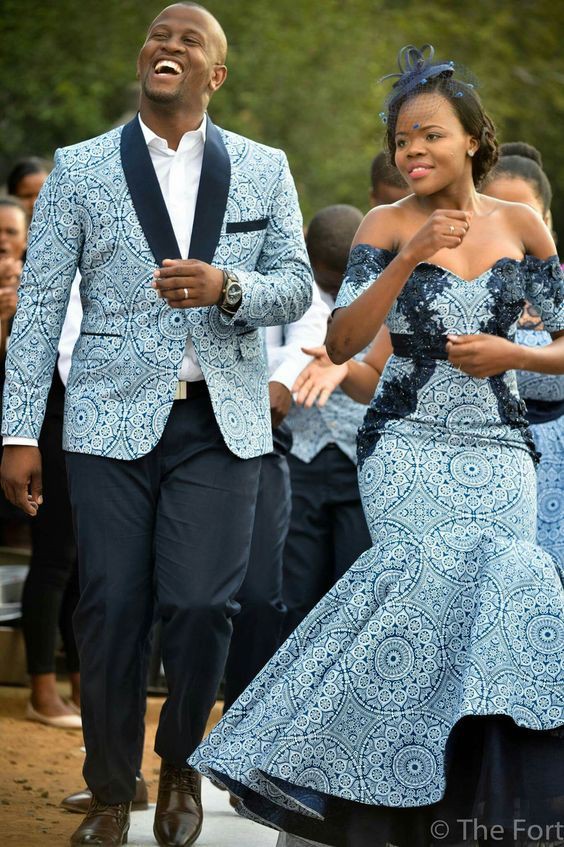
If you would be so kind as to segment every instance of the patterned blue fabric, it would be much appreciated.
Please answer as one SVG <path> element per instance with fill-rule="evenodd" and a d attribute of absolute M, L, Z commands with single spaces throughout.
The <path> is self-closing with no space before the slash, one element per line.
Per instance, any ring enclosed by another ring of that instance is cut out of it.
<path fill-rule="evenodd" d="M 538 543 L 556 558 L 564 574 L 564 415 L 560 418 L 531 426 L 534 441 L 541 458 L 537 471 L 537 499 L 538 503 L 537 536 Z M 564 375 L 551 375 L 519 371 L 517 377 L 519 392 L 525 400 L 529 399 L 553 402 L 564 400 Z M 550 343 L 552 339 L 548 332 L 540 330 L 518 328 L 515 338 L 517 343 L 532 347 L 539 347 Z"/>
<path fill-rule="evenodd" d="M 54 167 L 37 201 L 8 357 L 2 434 L 38 438 L 71 285 L 77 266 L 82 276 L 80 291 L 84 315 L 66 391 L 64 449 L 130 460 L 147 453 L 158 443 L 171 409 L 186 339 L 189 332 L 208 387 L 217 420 L 229 449 L 241 457 L 253 457 L 272 450 L 266 363 L 256 327 L 286 323 L 298 319 L 310 305 L 312 278 L 302 233 L 302 221 L 295 189 L 284 153 L 217 128 L 209 121 L 200 187 L 215 176 L 213 168 L 206 169 L 206 157 L 214 144 L 227 161 L 226 201 L 212 264 L 237 271 L 244 292 L 242 304 L 233 320 L 214 308 L 172 310 L 150 285 L 157 262 L 149 244 L 152 235 L 142 228 L 122 164 L 120 144 L 129 124 L 92 140 L 56 152 Z M 193 232 L 205 229 L 215 195 L 198 202 Z M 150 174 L 144 169 L 141 149 L 139 187 L 147 195 Z M 243 222 L 243 231 L 233 231 L 233 225 Z M 147 218 L 151 217 L 150 197 Z"/>
<path fill-rule="evenodd" d="M 189 760 L 204 773 L 223 782 L 243 798 L 251 796 L 261 818 L 276 825 L 278 807 L 320 819 L 330 796 L 391 807 L 418 807 L 439 801 L 445 790 L 445 745 L 454 726 L 465 715 L 507 715 L 523 728 L 550 729 L 564 725 L 564 585 L 554 560 L 536 544 L 536 489 L 534 467 L 524 432 L 505 407 L 518 399 L 513 372 L 495 380 L 470 378 L 443 360 L 429 362 L 423 354 L 412 359 L 390 357 L 372 404 L 373 415 L 365 435 L 359 481 L 373 544 L 308 616 Z M 554 330 L 564 328 L 564 284 L 557 262 L 527 259 L 522 262 L 502 260 L 471 282 L 429 264 L 418 265 L 389 316 L 388 325 L 393 332 L 416 333 L 421 324 L 440 342 L 446 332 L 469 333 L 497 325 L 501 334 L 509 331 L 519 317 L 525 296 L 534 303 Z M 352 251 L 349 271 L 337 305 L 346 305 L 367 288 L 394 255 L 362 245 Z"/>
<path fill-rule="evenodd" d="M 328 399 L 324 407 L 313 406 L 309 409 L 293 404 L 285 420 L 292 431 L 293 443 L 291 453 L 304 462 L 309 463 L 330 443 L 336 443 L 346 456 L 356 463 L 356 443 L 357 433 L 366 412 L 366 406 L 351 399 L 338 387 Z M 362 360 L 366 351 L 364 351 L 354 358 Z"/>

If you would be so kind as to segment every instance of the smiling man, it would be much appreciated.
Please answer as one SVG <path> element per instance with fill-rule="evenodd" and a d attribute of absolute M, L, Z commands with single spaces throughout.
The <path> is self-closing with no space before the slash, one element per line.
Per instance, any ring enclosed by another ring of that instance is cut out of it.
<path fill-rule="evenodd" d="M 41 459 L 37 444 L 72 280 L 79 268 L 84 314 L 67 385 L 64 436 L 70 492 L 79 551 L 81 596 L 75 619 L 82 674 L 82 716 L 86 748 L 85 777 L 93 796 L 89 811 L 70 844 L 120 845 L 127 840 L 130 804 L 135 792 L 139 729 L 143 718 L 146 638 L 154 616 L 162 620 L 162 651 L 170 694 L 162 710 L 155 746 L 162 763 L 154 831 L 160 846 L 183 847 L 196 841 L 202 824 L 199 778 L 185 761 L 201 740 L 225 662 L 238 588 L 243 580 L 251 538 L 261 455 L 272 450 L 267 369 L 258 328 L 292 322 L 303 314 L 311 301 L 312 283 L 295 189 L 284 154 L 214 126 L 206 112 L 209 100 L 225 81 L 226 38 L 216 18 L 196 4 L 169 5 L 152 23 L 137 62 L 141 90 L 140 113 L 130 124 L 57 153 L 55 166 L 37 201 L 8 361 L 3 421 L 4 453 L 1 482 L 8 497 L 32 517 L 41 506 Z"/>

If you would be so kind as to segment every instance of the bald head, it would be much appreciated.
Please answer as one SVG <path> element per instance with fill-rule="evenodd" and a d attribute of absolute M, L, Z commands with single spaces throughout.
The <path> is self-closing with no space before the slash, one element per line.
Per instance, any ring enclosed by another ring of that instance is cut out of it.
<path fill-rule="evenodd" d="M 228 48 L 226 35 L 218 20 L 203 6 L 199 4 L 190 2 L 181 2 L 165 7 L 162 11 L 151 25 L 151 28 L 164 12 L 177 6 L 193 9 L 199 14 L 206 18 L 206 22 L 210 37 L 213 43 L 215 54 L 215 61 L 219 64 L 223 65 L 226 61 Z"/>
<path fill-rule="evenodd" d="M 337 204 L 322 209 L 314 216 L 309 225 L 306 240 L 307 248 L 315 280 L 320 289 L 332 297 L 336 298 L 342 282 L 352 241 L 363 217 L 361 211 L 351 205 Z"/>
<path fill-rule="evenodd" d="M 314 216 L 309 225 L 306 240 L 308 252 L 313 266 L 321 263 L 342 274 L 345 269 L 352 240 L 362 220 L 362 213 L 355 207 L 343 204 L 337 204 L 322 209 Z"/>

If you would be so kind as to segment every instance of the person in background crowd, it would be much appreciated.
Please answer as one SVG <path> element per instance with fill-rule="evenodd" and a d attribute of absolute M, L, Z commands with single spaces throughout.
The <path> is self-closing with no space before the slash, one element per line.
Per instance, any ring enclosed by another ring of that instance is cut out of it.
<path fill-rule="evenodd" d="M 47 400 L 46 413 L 39 440 L 43 455 L 44 488 L 46 495 L 45 506 L 31 524 L 31 549 L 30 566 L 22 594 L 22 626 L 26 647 L 27 666 L 30 677 L 31 696 L 26 708 L 26 718 L 51 726 L 66 729 L 81 729 L 78 657 L 71 619 L 78 600 L 78 577 L 75 548 L 62 445 L 62 429 L 64 398 L 64 386 L 61 380 L 61 362 L 60 358 Z M 13 215 L 11 251 L 19 259 L 0 259 L 0 277 L 4 262 L 10 262 L 13 275 L 11 284 L 15 293 L 14 313 L 23 255 L 27 244 L 27 219 L 32 217 L 33 204 L 48 174 L 47 165 L 35 157 L 19 161 L 10 172 L 7 182 L 8 189 L 17 196 L 17 200 L 0 200 L 0 255 L 10 243 L 4 240 L 6 230 L 2 223 L 7 210 L 11 210 Z M 56 644 L 59 631 L 62 638 L 67 668 L 71 682 L 71 698 L 67 701 L 62 699 L 57 689 L 55 667 Z"/>
<path fill-rule="evenodd" d="M 18 198 L 24 207 L 30 221 L 31 220 L 34 204 L 45 181 L 51 169 L 50 164 L 37 157 L 29 157 L 20 160 L 14 165 L 7 177 L 7 190 L 9 194 Z"/>
<path fill-rule="evenodd" d="M 25 715 L 29 719 L 58 729 L 81 729 L 79 658 L 73 626 L 73 617 L 79 598 L 78 567 L 64 455 L 62 447 L 65 388 L 82 313 L 78 286 L 80 279 L 79 275 L 74 283 L 58 348 L 58 357 L 48 397 L 39 442 L 43 463 L 43 489 L 44 503 L 31 524 L 32 553 L 22 598 L 22 621 L 31 691 Z M 57 634 L 61 633 L 66 665 L 71 685 L 71 696 L 67 699 L 62 698 L 57 687 L 55 660 Z"/>
<path fill-rule="evenodd" d="M 17 295 L 22 267 L 22 260 L 25 254 L 27 243 L 27 222 L 25 209 L 18 199 L 10 197 L 1 197 L 0 202 L 0 319 L 2 323 L 3 351 L 9 331 L 8 325 L 16 310 L 17 302 Z"/>
<path fill-rule="evenodd" d="M 25 209 L 19 200 L 13 197 L 0 197 L 0 392 L 3 388 L 5 376 L 5 355 L 13 316 L 16 310 L 22 265 L 27 245 L 28 221 Z M 17 509 L 0 492 L 0 538 L 3 545 L 9 547 L 28 548 L 30 543 L 29 530 L 29 519 Z"/>
<path fill-rule="evenodd" d="M 322 408 L 333 393 L 339 386 L 345 394 L 357 402 L 367 405 L 373 397 L 380 377 L 387 361 L 392 352 L 392 346 L 387 328 L 383 326 L 370 346 L 365 356 L 357 356 L 340 365 L 333 363 L 328 357 L 325 345 L 305 351 L 314 358 L 300 374 L 293 387 L 294 397 L 297 404 L 309 409 L 315 404 Z M 371 166 L 371 176 L 372 188 L 371 194 L 372 206 L 392 204 L 407 196 L 410 192 L 409 187 L 396 168 L 389 164 L 388 152 L 382 151 L 373 160 Z"/>
<path fill-rule="evenodd" d="M 47 400 L 46 412 L 39 441 L 43 456 L 43 481 L 46 498 L 45 506 L 31 524 L 31 559 L 22 597 L 22 626 L 26 647 L 27 666 L 30 677 L 31 695 L 26 711 L 27 719 L 63 729 L 80 729 L 80 689 L 77 648 L 71 620 L 78 600 L 78 572 L 62 442 L 64 389 L 60 358 Z M 11 251 L 20 257 L 9 259 L 14 276 L 12 284 L 16 293 L 27 241 L 27 216 L 31 218 L 33 203 L 47 177 L 47 169 L 39 159 L 24 159 L 13 168 L 8 177 L 8 190 L 21 199 L 0 200 L 0 251 L 7 249 L 8 242 L 3 239 L 5 229 L 2 225 L 5 209 L 13 211 Z M 58 692 L 55 671 L 55 650 L 59 630 L 61 634 L 72 690 L 69 701 L 63 700 Z M 22 204 L 27 199 L 25 212 Z"/>
<path fill-rule="evenodd" d="M 286 616 L 283 582 L 283 559 L 292 508 L 292 494 L 287 455 L 292 445 L 292 432 L 286 421 L 292 402 L 291 388 L 296 378 L 310 359 L 301 348 L 316 346 L 324 341 L 330 312 L 314 284 L 311 306 L 299 320 L 287 325 L 265 328 L 265 342 L 269 371 L 269 388 L 274 450 L 262 458 L 259 487 L 248 566 L 244 581 L 236 598 L 242 609 L 233 619 L 233 632 L 225 671 L 224 712 L 228 709 L 271 657 L 279 646 Z"/>
<path fill-rule="evenodd" d="M 383 205 L 388 205 L 396 202 L 406 196 L 409 191 L 407 184 L 397 169 L 390 164 L 389 156 L 386 151 L 382 151 L 375 156 L 372 162 L 371 169 L 371 186 L 369 197 L 371 207 Z"/>
<path fill-rule="evenodd" d="M 355 438 L 366 409 L 337 390 L 326 402 L 323 393 L 319 404 L 308 408 L 295 404 L 290 409 L 287 419 L 293 442 L 289 458 L 292 498 L 291 520 L 284 552 L 283 594 L 287 612 L 283 628 L 283 638 L 287 637 L 353 562 L 371 543 L 359 495 L 355 459 Z M 334 205 L 320 210 L 309 223 L 306 244 L 316 282 L 327 305 L 333 308 L 342 280 L 352 240 L 362 218 L 362 213 L 352 206 Z M 318 348 L 307 347 L 305 353 L 314 353 Z"/>
<path fill-rule="evenodd" d="M 564 572 L 564 375 L 553 375 L 528 371 L 518 371 L 517 376 L 520 394 L 526 403 L 528 417 L 536 446 L 540 454 L 540 462 L 537 469 L 538 543 L 554 556 Z M 527 204 L 540 214 L 547 226 L 551 225 L 550 208 L 552 193 L 550 182 L 542 167 L 542 157 L 537 149 L 523 142 L 501 144 L 499 161 L 488 177 L 483 193 L 502 200 Z M 520 319 L 515 339 L 516 343 L 535 348 L 551 344 L 551 336 L 543 327 L 542 318 L 529 303 Z"/>

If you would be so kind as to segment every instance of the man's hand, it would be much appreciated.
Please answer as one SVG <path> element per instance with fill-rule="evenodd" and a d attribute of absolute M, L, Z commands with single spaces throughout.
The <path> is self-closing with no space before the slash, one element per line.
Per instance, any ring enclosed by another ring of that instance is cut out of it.
<path fill-rule="evenodd" d="M 272 425 L 273 428 L 277 428 L 283 421 L 290 409 L 292 400 L 292 396 L 288 388 L 280 382 L 273 381 L 269 383 L 270 406 Z"/>
<path fill-rule="evenodd" d="M 449 361 L 460 370 L 473 377 L 482 378 L 494 376 L 515 368 L 519 368 L 519 356 L 521 349 L 519 345 L 500 337 L 487 334 L 476 334 L 474 335 L 449 335 L 446 347 Z"/>
<path fill-rule="evenodd" d="M 42 492 L 42 466 L 40 450 L 34 446 L 11 445 L 3 447 L 3 455 L 1 469 L 1 484 L 5 495 L 8 500 L 27 514 L 34 517 L 43 501 Z"/>
<path fill-rule="evenodd" d="M 224 279 L 223 271 L 210 265 L 195 259 L 181 260 L 175 260 L 165 259 L 161 268 L 154 271 L 153 287 L 157 289 L 159 296 L 166 299 L 170 308 L 186 308 L 210 306 L 217 303 L 222 292 Z"/>
<path fill-rule="evenodd" d="M 294 383 L 292 390 L 295 396 L 295 401 L 298 405 L 302 405 L 306 408 L 310 408 L 315 404 L 320 407 L 324 406 L 333 392 L 343 381 L 348 375 L 348 364 L 337 365 L 332 362 L 327 355 L 326 348 L 322 346 L 317 348 L 302 348 L 303 352 L 314 357 L 312 361 L 304 368 Z"/>

